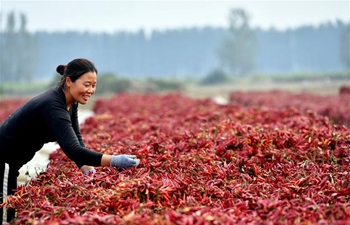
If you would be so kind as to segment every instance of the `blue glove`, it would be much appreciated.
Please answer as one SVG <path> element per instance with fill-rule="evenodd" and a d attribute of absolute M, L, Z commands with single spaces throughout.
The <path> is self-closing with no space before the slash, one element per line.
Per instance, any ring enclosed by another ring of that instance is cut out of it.
<path fill-rule="evenodd" d="M 124 154 L 120 155 L 112 156 L 110 165 L 116 167 L 123 168 L 123 169 L 132 167 L 136 167 L 139 165 L 140 161 L 135 155 L 129 155 Z"/>
<path fill-rule="evenodd" d="M 91 171 L 91 173 L 95 173 L 97 171 L 95 169 L 92 169 L 84 171 L 84 175 L 88 175 Z"/>

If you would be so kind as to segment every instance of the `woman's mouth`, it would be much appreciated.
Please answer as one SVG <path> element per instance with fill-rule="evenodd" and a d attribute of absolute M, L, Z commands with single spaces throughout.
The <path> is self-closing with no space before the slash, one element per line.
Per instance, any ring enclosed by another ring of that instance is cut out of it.
<path fill-rule="evenodd" d="M 85 101 L 88 101 L 90 97 L 90 95 L 84 95 L 82 96 Z"/>

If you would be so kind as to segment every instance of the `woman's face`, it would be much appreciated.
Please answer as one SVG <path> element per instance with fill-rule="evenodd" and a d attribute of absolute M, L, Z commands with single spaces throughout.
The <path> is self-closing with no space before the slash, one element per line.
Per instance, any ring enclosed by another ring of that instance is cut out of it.
<path fill-rule="evenodd" d="M 86 104 L 89 99 L 94 93 L 96 88 L 97 80 L 97 76 L 96 72 L 87 72 L 81 76 L 74 82 L 71 81 L 69 77 L 67 78 L 66 82 L 68 89 L 69 87 L 70 99 L 69 96 L 66 100 L 69 105 L 75 101 L 79 102 L 81 104 Z"/>

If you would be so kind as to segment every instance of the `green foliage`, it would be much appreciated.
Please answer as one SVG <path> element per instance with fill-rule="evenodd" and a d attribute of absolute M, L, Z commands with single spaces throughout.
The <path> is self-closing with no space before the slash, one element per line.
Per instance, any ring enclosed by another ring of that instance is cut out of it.
<path fill-rule="evenodd" d="M 228 78 L 226 74 L 220 69 L 216 69 L 212 71 L 205 77 L 205 78 L 201 80 L 199 84 L 201 85 L 205 85 L 220 84 L 224 83 L 228 81 Z"/>
<path fill-rule="evenodd" d="M 240 76 L 245 75 L 253 70 L 255 66 L 255 58 L 258 46 L 258 43 L 254 31 L 250 28 L 249 23 L 249 18 L 247 14 L 244 10 L 240 9 L 232 9 L 229 15 L 229 30 L 230 34 L 222 43 L 221 48 L 219 48 L 218 53 L 220 61 L 223 67 L 233 74 Z"/>
<path fill-rule="evenodd" d="M 29 82 L 25 83 L 11 82 L 3 82 L 5 83 L 0 83 L 0 94 L 4 95 L 5 96 L 24 96 L 28 95 L 29 96 L 38 94 L 43 91 L 47 88 L 47 83 L 45 82 Z"/>
<path fill-rule="evenodd" d="M 322 72 L 318 73 L 312 72 L 305 72 L 285 73 L 263 74 L 258 74 L 252 75 L 251 79 L 255 81 L 266 79 L 270 79 L 275 82 L 296 82 L 309 81 L 324 80 L 322 81 L 329 80 L 349 80 L 350 78 L 350 69 L 349 71 L 327 72 Z"/>
<path fill-rule="evenodd" d="M 143 88 L 145 92 L 153 92 L 172 91 L 179 91 L 183 90 L 184 86 L 182 82 L 171 80 L 159 79 L 149 78 L 144 85 L 144 88 Z"/>
<path fill-rule="evenodd" d="M 340 56 L 341 60 L 345 67 L 345 68 L 350 69 L 350 22 L 344 29 L 341 35 L 340 46 Z"/>
<path fill-rule="evenodd" d="M 98 75 L 96 92 L 97 94 L 110 93 L 117 93 L 126 92 L 131 87 L 131 83 L 130 80 L 121 78 L 118 78 L 115 74 L 111 73 L 106 73 Z"/>
<path fill-rule="evenodd" d="M 3 82 L 26 82 L 31 81 L 35 74 L 37 68 L 39 56 L 38 37 L 34 34 L 30 34 L 26 29 L 27 20 L 25 15 L 23 14 L 20 15 L 20 23 L 18 31 L 15 29 L 16 25 L 16 18 L 14 12 L 10 12 L 7 17 L 7 24 L 5 32 L 0 33 L 2 42 L 0 46 L 2 52 L 6 52 L 6 57 L 3 57 L 0 63 L 0 72 Z"/>
<path fill-rule="evenodd" d="M 62 77 L 62 76 L 56 73 L 57 74 L 53 74 L 55 75 L 53 76 L 51 81 L 48 85 L 48 87 L 51 87 L 57 85 L 60 81 Z"/>

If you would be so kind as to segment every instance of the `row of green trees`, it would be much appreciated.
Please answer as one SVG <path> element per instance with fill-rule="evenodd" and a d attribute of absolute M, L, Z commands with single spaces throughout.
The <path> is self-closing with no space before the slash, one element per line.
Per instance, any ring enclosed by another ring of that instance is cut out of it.
<path fill-rule="evenodd" d="M 343 63 L 347 69 L 350 69 L 350 24 L 348 24 L 346 28 L 342 33 L 341 38 L 340 53 L 340 57 Z"/>
<path fill-rule="evenodd" d="M 223 69 L 230 74 L 234 74 L 239 76 L 247 74 L 254 70 L 255 66 L 255 57 L 259 49 L 259 45 L 256 38 L 255 34 L 251 28 L 249 23 L 250 21 L 250 17 L 247 12 L 241 9 L 234 9 L 230 11 L 229 18 L 229 35 L 223 42 L 221 47 L 218 52 L 221 64 Z M 341 34 L 340 41 L 339 49 L 340 54 L 340 58 L 346 69 L 350 69 L 350 25 L 349 23 Z"/>
<path fill-rule="evenodd" d="M 27 19 L 24 14 L 20 14 L 19 21 L 20 25 L 18 30 L 16 30 L 16 16 L 14 12 L 10 12 L 7 16 L 7 23 L 5 32 L 2 33 L 3 36 L 2 49 L 7 54 L 3 56 L 1 70 L 1 80 L 4 82 L 27 82 L 31 80 L 35 74 L 32 73 L 36 70 L 39 51 L 38 44 L 38 40 L 35 35 L 28 32 L 26 27 L 27 23 Z M 218 56 L 223 67 L 228 73 L 242 75 L 248 73 L 254 69 L 254 59 L 257 47 L 257 42 L 255 38 L 254 33 L 250 28 L 249 23 L 249 18 L 246 12 L 241 9 L 233 9 L 229 16 L 230 32 L 230 36 L 227 37 L 218 51 Z"/>
<path fill-rule="evenodd" d="M 31 81 L 38 65 L 38 53 L 39 55 L 38 41 L 35 35 L 28 32 L 27 29 L 27 17 L 22 13 L 20 14 L 19 19 L 19 26 L 16 30 L 17 23 L 16 22 L 16 16 L 14 12 L 10 12 L 7 16 L 6 30 L 2 33 L 3 37 L 1 37 L 1 52 L 2 56 L 1 59 L 0 76 L 1 82 L 26 82 Z"/>
<path fill-rule="evenodd" d="M 24 14 L 20 14 L 18 19 L 13 11 L 6 16 L 7 21 L 5 29 L 5 32 L 1 32 L 1 53 L 2 55 L 0 73 L 0 78 L 2 82 L 25 82 L 29 81 L 36 75 L 35 72 L 38 65 L 38 61 L 40 50 L 38 40 L 36 34 L 29 33 L 26 28 L 27 23 L 27 19 Z M 241 76 L 248 74 L 255 69 L 256 65 L 255 59 L 260 46 L 257 40 L 256 35 L 249 25 L 250 18 L 247 12 L 241 9 L 232 9 L 229 14 L 228 20 L 229 26 L 228 32 L 220 47 L 217 51 L 217 56 L 220 62 L 220 68 L 217 68 L 207 74 L 211 80 L 213 76 L 225 74 L 231 74 Z M 349 48 L 349 44 L 350 24 L 341 35 L 340 50 L 340 58 L 346 67 L 350 69 Z"/>

